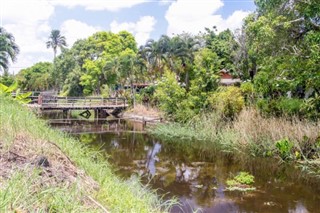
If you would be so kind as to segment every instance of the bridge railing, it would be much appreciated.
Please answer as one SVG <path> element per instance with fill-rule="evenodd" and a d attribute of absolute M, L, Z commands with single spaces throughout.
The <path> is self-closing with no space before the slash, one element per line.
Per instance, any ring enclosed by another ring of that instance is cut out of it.
<path fill-rule="evenodd" d="M 38 103 L 42 106 L 52 107 L 63 106 L 68 107 L 68 106 L 72 107 L 77 106 L 86 106 L 90 107 L 99 106 L 124 106 L 124 108 L 127 104 L 127 100 L 124 98 L 113 98 L 93 97 L 60 97 L 57 96 L 53 97 L 40 97 L 41 99 Z"/>

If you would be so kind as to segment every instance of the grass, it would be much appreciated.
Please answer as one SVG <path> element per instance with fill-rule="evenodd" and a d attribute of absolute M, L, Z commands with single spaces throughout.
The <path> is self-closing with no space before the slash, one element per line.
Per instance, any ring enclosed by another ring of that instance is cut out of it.
<path fill-rule="evenodd" d="M 37 119 L 33 113 L 10 99 L 0 96 L 1 105 L 0 110 L 1 135 L 0 140 L 0 212 L 14 211 L 41 212 L 104 212 L 108 211 L 115 212 L 160 212 L 169 210 L 171 201 L 163 202 L 154 192 L 149 190 L 146 186 L 142 186 L 136 178 L 125 181 L 116 176 L 108 163 L 104 160 L 100 154 L 85 147 L 78 141 L 61 132 L 51 129 L 44 121 Z M 39 156 L 46 156 L 51 166 L 47 168 L 35 166 L 35 162 Z"/>
<path fill-rule="evenodd" d="M 288 140 L 292 146 L 288 152 L 289 158 L 285 159 L 295 160 L 306 163 L 314 162 L 320 158 L 320 123 L 314 123 L 297 119 L 277 118 L 271 117 L 267 118 L 262 116 L 255 109 L 249 108 L 243 110 L 234 121 L 226 121 L 222 116 L 215 113 L 197 116 L 187 124 L 172 123 L 168 124 L 160 124 L 154 128 L 149 130 L 150 133 L 158 137 L 165 138 L 175 141 L 184 147 L 184 143 L 203 152 L 212 153 L 218 150 L 228 154 L 240 154 L 248 156 L 276 157 L 280 160 L 283 159 L 282 152 L 276 145 L 278 141 L 284 140 Z M 318 169 L 320 166 L 318 163 Z"/>

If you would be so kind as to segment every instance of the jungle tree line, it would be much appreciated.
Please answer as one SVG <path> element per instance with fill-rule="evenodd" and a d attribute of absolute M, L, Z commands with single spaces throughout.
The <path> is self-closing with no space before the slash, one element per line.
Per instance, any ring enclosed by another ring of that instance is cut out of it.
<path fill-rule="evenodd" d="M 80 95 L 103 94 L 107 95 L 111 88 L 115 90 L 134 83 L 144 82 L 155 83 L 159 84 L 158 92 L 145 92 L 156 101 L 173 106 L 165 109 L 170 114 L 175 113 L 175 107 L 197 113 L 205 109 L 215 100 L 213 93 L 219 88 L 219 71 L 223 69 L 227 70 L 233 75 L 239 77 L 244 81 L 242 93 L 246 100 L 254 101 L 263 109 L 268 112 L 287 110 L 292 110 L 298 114 L 303 107 L 313 118 L 318 116 L 314 109 L 320 108 L 319 94 L 320 76 L 320 20 L 319 16 L 320 6 L 316 0 L 255 0 L 257 10 L 246 18 L 241 28 L 234 32 L 228 30 L 218 33 L 215 27 L 207 28 L 195 35 L 185 33 L 171 37 L 164 35 L 157 40 L 148 40 L 145 45 L 138 47 L 132 34 L 122 31 L 117 34 L 109 32 L 98 32 L 86 39 L 78 40 L 70 49 L 64 48 L 61 54 L 56 57 L 53 66 L 49 64 L 39 64 L 21 71 L 17 77 L 24 89 L 28 90 L 58 88 L 63 95 L 75 96 Z M 42 77 L 46 87 L 42 89 L 30 79 L 38 79 Z M 160 100 L 166 96 L 173 97 L 177 95 L 175 100 Z M 167 87 L 163 82 L 170 83 Z M 178 102 L 179 106 L 173 103 Z"/>

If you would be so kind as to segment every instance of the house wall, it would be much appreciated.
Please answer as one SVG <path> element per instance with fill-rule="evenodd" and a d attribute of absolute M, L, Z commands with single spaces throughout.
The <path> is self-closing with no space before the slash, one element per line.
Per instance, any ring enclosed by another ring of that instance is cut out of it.
<path fill-rule="evenodd" d="M 230 74 L 226 73 L 221 73 L 220 76 L 221 74 L 221 79 L 232 79 L 232 76 Z"/>

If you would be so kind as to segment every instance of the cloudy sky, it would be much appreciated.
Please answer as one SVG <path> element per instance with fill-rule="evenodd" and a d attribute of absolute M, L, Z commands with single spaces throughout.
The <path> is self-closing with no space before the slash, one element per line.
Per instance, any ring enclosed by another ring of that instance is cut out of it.
<path fill-rule="evenodd" d="M 11 66 L 10 73 L 17 73 L 20 69 L 25 68 L 39 61 L 52 61 L 53 53 L 51 49 L 47 49 L 45 43 L 50 33 L 51 29 L 59 29 L 66 38 L 69 48 L 78 39 L 87 37 L 98 31 L 105 30 L 115 32 L 126 30 L 133 33 L 139 45 L 144 44 L 148 38 L 158 39 L 162 34 L 172 35 L 180 33 L 184 31 L 195 34 L 207 27 L 217 26 L 219 31 L 229 28 L 233 30 L 241 26 L 242 19 L 255 9 L 253 0 L 0 0 L 0 24 L 8 31 L 14 34 L 21 51 L 17 62 Z"/>

